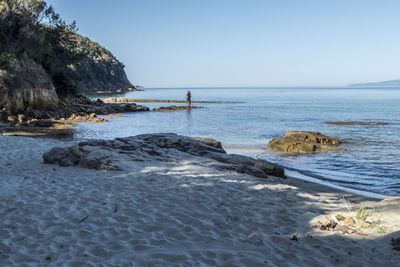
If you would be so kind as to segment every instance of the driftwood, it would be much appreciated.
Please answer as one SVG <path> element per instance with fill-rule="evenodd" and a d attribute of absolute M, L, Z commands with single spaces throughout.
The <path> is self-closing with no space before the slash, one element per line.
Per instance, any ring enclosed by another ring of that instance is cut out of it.
<path fill-rule="evenodd" d="M 353 233 L 361 235 L 368 235 L 359 228 L 356 228 L 348 225 L 343 222 L 338 220 L 335 215 L 330 215 L 332 216 L 325 216 L 318 220 L 318 224 L 315 227 L 321 230 L 330 231 L 336 231 L 341 232 L 345 234 L 353 234 Z"/>

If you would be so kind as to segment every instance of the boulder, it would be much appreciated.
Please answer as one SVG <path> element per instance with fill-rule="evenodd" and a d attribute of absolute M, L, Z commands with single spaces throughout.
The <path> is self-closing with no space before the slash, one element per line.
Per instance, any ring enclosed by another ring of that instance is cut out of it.
<path fill-rule="evenodd" d="M 339 149 L 338 145 L 339 145 L 343 142 L 337 137 L 331 137 L 323 135 L 317 132 L 293 131 L 288 131 L 283 138 L 275 138 L 270 141 L 268 145 L 269 148 L 274 151 L 280 151 L 290 153 L 309 153 L 326 152 Z"/>
<path fill-rule="evenodd" d="M 132 162 L 143 162 L 148 163 L 156 161 L 171 162 L 178 162 L 187 160 L 188 158 L 203 159 L 206 161 L 196 160 L 196 162 L 207 162 L 207 166 L 211 166 L 221 170 L 230 170 L 259 177 L 266 178 L 269 176 L 275 176 L 285 178 L 284 170 L 281 166 L 262 160 L 234 154 L 227 154 L 218 141 L 208 138 L 192 138 L 171 133 L 161 133 L 159 134 L 146 134 L 111 140 L 91 140 L 85 141 L 71 147 L 63 148 L 56 147 L 43 155 L 44 163 L 51 164 L 57 164 L 61 166 L 76 166 L 93 169 L 104 170 L 129 170 L 132 166 Z"/>

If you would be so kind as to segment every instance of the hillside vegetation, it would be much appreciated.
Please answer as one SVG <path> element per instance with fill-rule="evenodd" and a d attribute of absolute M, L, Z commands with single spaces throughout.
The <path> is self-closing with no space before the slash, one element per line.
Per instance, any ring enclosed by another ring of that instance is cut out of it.
<path fill-rule="evenodd" d="M 112 91 L 120 89 L 124 90 L 132 86 L 123 70 L 124 66 L 107 50 L 91 40 L 76 33 L 76 23 L 66 24 L 54 10 L 52 6 L 48 6 L 43 0 L 0 0 L 0 107 L 13 111 L 23 110 L 27 108 L 51 108 L 57 106 L 60 100 L 85 92 L 90 92 L 103 90 Z"/>

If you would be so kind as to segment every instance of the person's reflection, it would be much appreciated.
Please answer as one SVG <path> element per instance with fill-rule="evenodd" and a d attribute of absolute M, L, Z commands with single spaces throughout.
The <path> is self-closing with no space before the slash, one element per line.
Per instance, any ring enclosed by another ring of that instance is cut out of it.
<path fill-rule="evenodd" d="M 187 109 L 186 111 L 187 125 L 190 126 L 191 126 L 192 119 L 191 110 L 192 109 Z"/>

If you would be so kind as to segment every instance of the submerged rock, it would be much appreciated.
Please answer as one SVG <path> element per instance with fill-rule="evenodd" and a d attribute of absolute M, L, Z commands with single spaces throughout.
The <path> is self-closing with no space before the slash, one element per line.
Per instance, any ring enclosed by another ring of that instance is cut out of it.
<path fill-rule="evenodd" d="M 196 108 L 200 108 L 202 107 L 194 106 L 178 106 L 172 105 L 170 106 L 155 108 L 152 110 L 158 112 L 166 111 L 183 110 L 190 110 Z"/>
<path fill-rule="evenodd" d="M 283 167 L 269 162 L 240 155 L 231 154 L 227 154 L 218 141 L 209 138 L 203 139 L 196 138 L 196 139 L 171 133 L 162 133 L 158 134 L 146 134 L 123 138 L 117 138 L 113 140 L 93 140 L 85 141 L 73 146 L 64 148 L 57 147 L 52 149 L 43 155 L 44 163 L 51 164 L 57 164 L 61 166 L 79 166 L 85 168 L 104 170 L 127 170 L 131 169 L 134 162 L 143 162 L 147 163 L 155 161 L 170 162 L 178 162 L 187 160 L 189 158 L 195 158 L 198 164 L 204 164 L 220 170 L 229 170 L 265 178 L 269 176 L 285 177 Z"/>
<path fill-rule="evenodd" d="M 376 122 L 357 121 L 333 121 L 331 122 L 326 122 L 327 124 L 340 125 L 362 125 L 366 126 L 371 125 L 378 125 L 376 126 L 383 125 L 387 125 L 390 123 L 384 122 L 380 122 L 374 121 Z"/>
<path fill-rule="evenodd" d="M 283 138 L 275 138 L 270 141 L 268 145 L 270 149 L 276 151 L 280 151 L 290 153 L 309 153 L 326 152 L 334 150 L 339 150 L 338 145 L 343 142 L 337 137 L 331 137 L 323 135 L 317 132 L 293 131 L 288 131 Z"/>
<path fill-rule="evenodd" d="M 119 97 L 108 97 L 110 98 L 105 98 L 99 99 L 102 101 L 106 103 L 111 103 L 130 102 L 157 102 L 176 103 L 186 103 L 186 100 L 172 100 L 148 99 L 134 99 Z M 190 101 L 193 103 L 245 103 L 243 102 L 221 101 L 220 101 Z"/>

